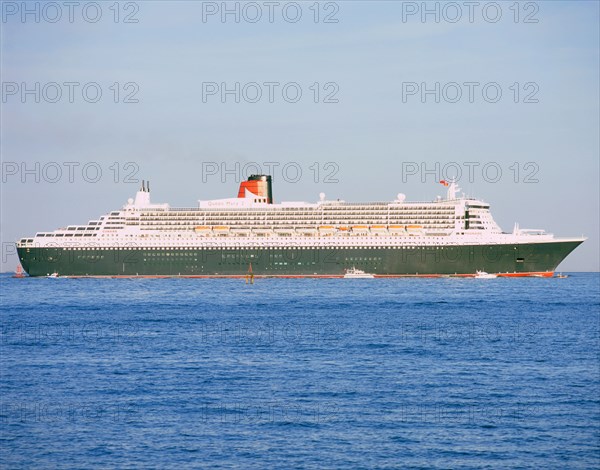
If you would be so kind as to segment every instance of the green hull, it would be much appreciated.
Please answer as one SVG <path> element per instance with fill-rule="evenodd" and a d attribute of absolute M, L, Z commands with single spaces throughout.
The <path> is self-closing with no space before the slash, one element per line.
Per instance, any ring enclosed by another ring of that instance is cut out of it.
<path fill-rule="evenodd" d="M 239 248 L 223 249 L 205 248 L 136 248 L 108 249 L 94 248 L 77 250 L 68 248 L 18 248 L 18 254 L 24 270 L 31 276 L 46 276 L 55 272 L 62 276 L 245 276 L 251 267 L 255 276 L 342 276 L 347 268 L 354 267 L 379 276 L 434 275 L 468 275 L 480 271 L 521 275 L 545 273 L 552 273 L 564 258 L 583 241 L 576 240 L 544 243 L 493 245 L 476 245 L 425 247 L 317 248 L 265 248 L 261 249 Z"/>

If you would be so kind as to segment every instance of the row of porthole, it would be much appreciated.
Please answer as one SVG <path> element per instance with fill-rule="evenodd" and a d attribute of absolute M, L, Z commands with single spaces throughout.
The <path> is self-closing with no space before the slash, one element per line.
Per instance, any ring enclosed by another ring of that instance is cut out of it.
<path fill-rule="evenodd" d="M 405 246 L 401 247 L 393 246 L 361 246 L 357 247 L 345 246 L 315 246 L 305 247 L 301 246 L 289 247 L 244 247 L 234 246 L 212 247 L 201 248 L 195 247 L 160 247 L 156 248 L 134 247 L 87 247 L 83 248 L 57 247 L 41 247 L 38 249 L 77 251 L 147 251 L 152 252 L 152 250 L 157 251 L 187 250 L 206 251 L 235 250 L 259 250 L 263 251 L 270 250 L 305 250 L 356 249 L 366 250 L 381 249 L 441 249 L 453 249 L 465 247 L 467 245 L 432 246 L 422 246 Z M 27 248 L 28 253 L 31 248 Z M 485 245 L 476 245 L 480 247 Z"/>

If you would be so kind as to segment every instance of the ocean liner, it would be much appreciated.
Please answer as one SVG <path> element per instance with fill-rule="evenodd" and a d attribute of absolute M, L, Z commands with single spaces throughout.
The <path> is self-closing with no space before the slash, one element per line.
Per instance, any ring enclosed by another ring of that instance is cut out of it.
<path fill-rule="evenodd" d="M 271 176 L 253 175 L 240 184 L 237 198 L 200 201 L 195 208 L 173 208 L 166 204 L 151 203 L 149 183 L 143 182 L 134 199 L 130 199 L 123 207 L 80 226 L 75 225 L 21 239 L 17 243 L 18 256 L 23 267 L 30 276 L 187 277 L 245 277 L 249 271 L 255 277 L 343 277 L 348 271 L 360 270 L 376 277 L 425 276 L 475 276 L 479 270 L 507 277 L 520 276 L 551 277 L 562 260 L 586 238 L 557 238 L 540 230 L 524 230 L 515 225 L 513 232 L 503 232 L 492 218 L 489 204 L 463 195 L 455 182 L 440 181 L 447 189 L 447 197 L 427 202 L 407 202 L 403 194 L 388 202 L 357 203 L 326 199 L 322 192 L 318 202 L 273 202 Z"/>

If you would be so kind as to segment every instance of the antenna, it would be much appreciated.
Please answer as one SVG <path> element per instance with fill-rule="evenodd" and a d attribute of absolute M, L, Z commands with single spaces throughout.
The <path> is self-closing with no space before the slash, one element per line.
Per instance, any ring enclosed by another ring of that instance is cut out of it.
<path fill-rule="evenodd" d="M 148 179 L 147 186 L 147 192 L 150 192 L 150 188 L 149 181 Z"/>

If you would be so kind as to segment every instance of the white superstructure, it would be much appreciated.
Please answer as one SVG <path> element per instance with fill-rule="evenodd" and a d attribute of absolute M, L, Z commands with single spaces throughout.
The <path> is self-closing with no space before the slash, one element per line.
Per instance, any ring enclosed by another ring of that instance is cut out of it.
<path fill-rule="evenodd" d="M 323 193 L 318 202 L 284 202 L 276 204 L 269 203 L 266 198 L 244 190 L 243 197 L 203 201 L 199 201 L 196 208 L 172 208 L 167 204 L 151 204 L 149 188 L 143 182 L 134 199 L 130 199 L 122 208 L 80 226 L 75 225 L 48 232 L 40 232 L 33 238 L 23 238 L 17 244 L 22 247 L 109 247 L 113 248 L 128 247 L 265 247 L 367 247 L 377 246 L 390 248 L 424 246 L 540 243 L 560 240 L 540 230 L 521 230 L 516 226 L 512 233 L 503 233 L 492 217 L 489 204 L 483 201 L 459 196 L 460 188 L 453 182 L 448 185 L 447 198 L 426 202 L 406 202 L 403 194 L 388 202 L 356 203 L 326 200 Z"/>

